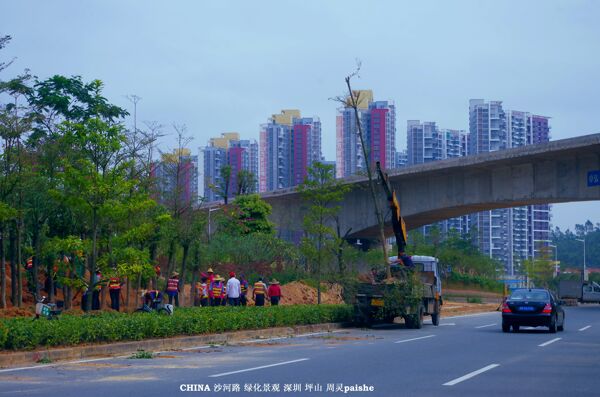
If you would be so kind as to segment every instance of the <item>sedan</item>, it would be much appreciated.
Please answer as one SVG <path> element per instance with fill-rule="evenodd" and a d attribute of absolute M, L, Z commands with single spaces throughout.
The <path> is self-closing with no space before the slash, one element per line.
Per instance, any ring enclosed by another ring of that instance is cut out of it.
<path fill-rule="evenodd" d="M 551 292 L 545 289 L 537 288 L 533 289 L 520 289 L 514 290 L 510 296 L 506 299 L 502 306 L 502 332 L 509 332 L 511 326 L 514 332 L 517 332 L 521 326 L 531 326 L 535 327 L 540 326 L 548 327 L 550 333 L 555 333 L 564 330 L 565 313 L 561 305 L 562 302 L 556 299 Z"/>

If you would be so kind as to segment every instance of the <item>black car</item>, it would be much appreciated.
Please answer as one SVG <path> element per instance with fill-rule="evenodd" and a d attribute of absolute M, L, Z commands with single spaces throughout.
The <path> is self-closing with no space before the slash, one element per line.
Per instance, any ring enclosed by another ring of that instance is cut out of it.
<path fill-rule="evenodd" d="M 562 302 L 556 299 L 551 292 L 545 289 L 537 288 L 514 290 L 502 305 L 502 332 L 509 332 L 511 325 L 514 332 L 518 331 L 520 326 L 543 326 L 548 327 L 550 333 L 555 333 L 564 330 L 565 313 L 561 305 Z"/>

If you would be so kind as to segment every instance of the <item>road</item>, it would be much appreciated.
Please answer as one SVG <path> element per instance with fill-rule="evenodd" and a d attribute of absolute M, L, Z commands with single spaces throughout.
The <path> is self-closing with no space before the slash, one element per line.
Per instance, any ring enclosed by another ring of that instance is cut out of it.
<path fill-rule="evenodd" d="M 200 346 L 191 350 L 159 353 L 153 360 L 115 358 L 47 365 L 39 368 L 20 368 L 0 371 L 0 396 L 54 396 L 58 397 L 103 396 L 162 396 L 183 395 L 181 389 L 191 389 L 196 395 L 325 396 L 329 395 L 388 396 L 487 396 L 525 395 L 529 396 L 600 395 L 600 305 L 566 308 L 566 325 L 564 333 L 550 334 L 544 329 L 527 329 L 518 333 L 502 334 L 500 312 L 443 319 L 439 328 L 427 323 L 421 330 L 406 330 L 403 325 L 384 326 L 373 329 L 348 329 L 299 337 L 251 341 L 229 346 Z M 362 387 L 369 391 L 352 392 L 350 387 Z"/>

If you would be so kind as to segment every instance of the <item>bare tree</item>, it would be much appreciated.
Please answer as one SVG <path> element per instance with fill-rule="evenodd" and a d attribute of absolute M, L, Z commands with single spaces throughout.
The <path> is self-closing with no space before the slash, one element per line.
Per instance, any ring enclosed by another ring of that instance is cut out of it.
<path fill-rule="evenodd" d="M 382 248 L 384 263 L 387 263 L 387 278 L 391 277 L 391 270 L 389 266 L 388 254 L 385 235 L 385 229 L 384 216 L 380 207 L 380 203 L 375 192 L 375 182 L 369 158 L 369 150 L 371 149 L 366 147 L 358 106 L 361 100 L 360 91 L 353 91 L 351 85 L 351 81 L 353 77 L 359 77 L 359 73 L 361 68 L 361 62 L 357 60 L 357 66 L 354 72 L 344 78 L 345 80 L 349 95 L 333 98 L 347 107 L 351 107 L 354 112 L 357 128 L 358 135 L 361 145 L 371 194 L 379 227 L 379 236 Z"/>

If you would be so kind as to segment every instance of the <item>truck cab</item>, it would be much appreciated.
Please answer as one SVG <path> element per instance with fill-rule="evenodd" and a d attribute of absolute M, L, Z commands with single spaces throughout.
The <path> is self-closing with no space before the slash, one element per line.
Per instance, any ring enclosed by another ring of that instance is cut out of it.
<path fill-rule="evenodd" d="M 600 285 L 595 282 L 589 282 L 583 285 L 582 293 L 582 297 L 581 302 L 600 302 Z"/>

